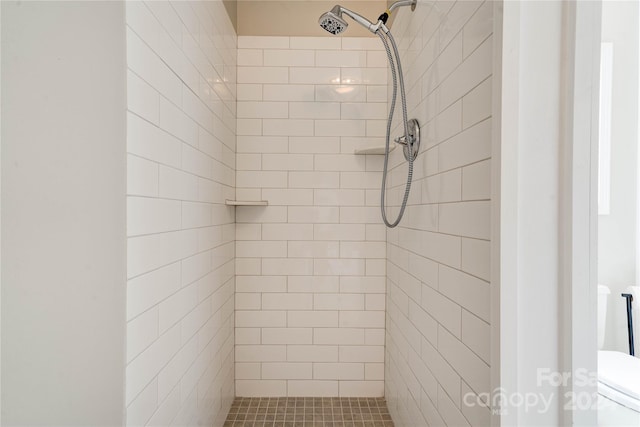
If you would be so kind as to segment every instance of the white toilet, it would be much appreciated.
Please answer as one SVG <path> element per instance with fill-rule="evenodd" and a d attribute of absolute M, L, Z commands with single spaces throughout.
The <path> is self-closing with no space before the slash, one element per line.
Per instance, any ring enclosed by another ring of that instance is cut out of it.
<path fill-rule="evenodd" d="M 634 357 L 622 352 L 601 350 L 604 343 L 607 306 L 607 298 L 611 291 L 606 286 L 598 285 L 598 391 L 599 395 L 598 426 L 640 426 L 640 358 Z M 634 320 L 640 323 L 640 316 L 635 316 Z M 640 301 L 634 301 L 636 307 L 640 306 Z M 640 310 L 635 309 L 636 314 Z"/>

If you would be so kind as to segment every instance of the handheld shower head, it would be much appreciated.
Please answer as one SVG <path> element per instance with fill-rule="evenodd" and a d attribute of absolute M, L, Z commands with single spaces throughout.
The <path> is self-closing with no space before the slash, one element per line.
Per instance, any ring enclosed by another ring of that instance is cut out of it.
<path fill-rule="evenodd" d="M 355 21 L 374 33 L 377 31 L 378 27 L 368 20 L 360 15 L 339 5 L 336 5 L 328 12 L 321 15 L 318 22 L 321 27 L 333 35 L 339 34 L 346 30 L 348 23 L 343 18 L 343 14 L 344 14 L 350 17 Z"/>
<path fill-rule="evenodd" d="M 342 13 L 341 8 L 338 4 L 329 11 L 321 15 L 318 22 L 320 27 L 332 34 L 335 35 L 342 33 L 348 27 L 348 23 L 341 17 Z"/>

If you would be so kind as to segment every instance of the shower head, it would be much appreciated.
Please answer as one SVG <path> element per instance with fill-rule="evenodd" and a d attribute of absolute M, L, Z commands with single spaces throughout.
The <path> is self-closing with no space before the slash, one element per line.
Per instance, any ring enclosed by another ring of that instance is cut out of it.
<path fill-rule="evenodd" d="M 343 14 L 348 16 L 366 28 L 370 31 L 375 33 L 379 27 L 357 13 L 356 13 L 339 5 L 336 5 L 328 12 L 321 15 L 318 22 L 321 27 L 333 35 L 339 34 L 346 30 L 348 24 L 343 18 Z"/>
<path fill-rule="evenodd" d="M 332 34 L 335 35 L 342 33 L 348 27 L 348 23 L 342 18 L 342 13 L 341 8 L 338 4 L 329 11 L 321 15 L 318 22 L 321 27 L 322 28 Z"/>

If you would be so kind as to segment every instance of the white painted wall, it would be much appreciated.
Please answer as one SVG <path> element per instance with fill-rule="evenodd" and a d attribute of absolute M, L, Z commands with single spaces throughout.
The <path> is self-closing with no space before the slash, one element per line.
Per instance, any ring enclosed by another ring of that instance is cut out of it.
<path fill-rule="evenodd" d="M 598 219 L 598 279 L 600 283 L 609 287 L 612 291 L 609 297 L 605 343 L 605 349 L 628 352 L 625 300 L 620 296 L 627 286 L 636 285 L 636 253 L 637 228 L 636 219 L 638 191 L 637 185 L 638 163 L 638 81 L 640 44 L 638 2 L 614 1 L 604 1 L 602 12 L 602 41 L 613 43 L 613 63 L 611 157 L 611 209 L 609 215 L 600 215 Z"/>
<path fill-rule="evenodd" d="M 125 104 L 124 3 L 113 2 L 2 2 L 2 383 L 2 422 L 7 425 L 122 425 L 124 421 L 125 311 L 125 226 Z"/>
<path fill-rule="evenodd" d="M 353 155 L 356 148 L 382 146 L 387 112 L 387 60 L 378 38 L 306 37 L 258 37 L 240 36 L 239 40 L 237 196 L 242 200 L 268 200 L 268 207 L 237 207 L 236 390 L 239 396 L 382 396 L 384 391 L 385 263 L 385 228 L 381 221 L 379 207 L 382 155 Z"/>
<path fill-rule="evenodd" d="M 476 404 L 478 394 L 490 390 L 490 242 L 492 122 L 493 18 L 494 1 L 431 2 L 419 2 L 415 13 L 406 8 L 400 9 L 391 30 L 399 42 L 408 98 L 409 116 L 419 119 L 423 137 L 419 155 L 414 164 L 414 177 L 405 217 L 398 227 L 387 231 L 387 320 L 385 374 L 385 394 L 396 426 L 449 425 L 489 425 L 490 411 Z M 390 217 L 395 217 L 405 186 L 407 170 L 405 159 L 399 150 L 392 154 L 388 200 Z M 394 137 L 401 134 L 399 113 L 394 122 Z"/>

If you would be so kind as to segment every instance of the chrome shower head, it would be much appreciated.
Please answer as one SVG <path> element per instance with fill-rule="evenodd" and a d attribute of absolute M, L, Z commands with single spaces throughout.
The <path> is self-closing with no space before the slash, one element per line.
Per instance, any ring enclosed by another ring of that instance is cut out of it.
<path fill-rule="evenodd" d="M 339 5 L 335 5 L 330 11 L 325 13 L 321 15 L 318 22 L 320 27 L 332 34 L 335 35 L 339 34 L 346 30 L 348 24 L 342 17 L 341 7 Z"/>
<path fill-rule="evenodd" d="M 343 14 L 348 16 L 369 30 L 374 33 L 377 31 L 378 27 L 368 20 L 360 15 L 350 10 L 339 5 L 335 5 L 330 11 L 323 14 L 319 19 L 319 25 L 328 32 L 334 35 L 340 34 L 348 28 L 348 24 L 343 18 Z"/>

